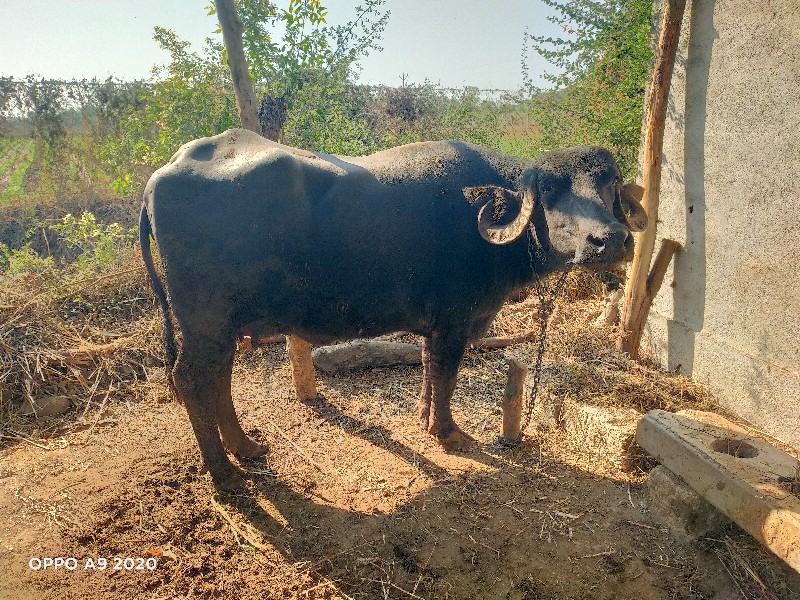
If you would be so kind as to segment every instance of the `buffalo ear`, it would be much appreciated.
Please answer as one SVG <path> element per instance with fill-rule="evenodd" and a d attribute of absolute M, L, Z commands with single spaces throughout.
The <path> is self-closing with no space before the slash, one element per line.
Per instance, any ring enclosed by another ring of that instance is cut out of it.
<path fill-rule="evenodd" d="M 644 188 L 634 183 L 627 183 L 622 186 L 620 190 L 620 205 L 626 221 L 631 231 L 638 232 L 644 231 L 647 227 L 648 223 L 648 217 L 641 204 L 641 200 L 644 194 Z"/>
<path fill-rule="evenodd" d="M 533 207 L 533 200 L 532 195 L 492 185 L 467 187 L 462 190 L 467 200 L 470 204 L 484 203 L 478 214 L 478 227 L 480 235 L 487 241 L 493 244 L 504 245 L 515 241 L 527 228 Z M 500 225 L 501 220 L 506 223 Z"/>

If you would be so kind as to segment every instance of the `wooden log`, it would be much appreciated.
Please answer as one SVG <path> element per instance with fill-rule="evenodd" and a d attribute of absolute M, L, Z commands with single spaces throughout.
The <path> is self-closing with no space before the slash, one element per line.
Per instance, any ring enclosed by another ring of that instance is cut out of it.
<path fill-rule="evenodd" d="M 501 436 L 501 442 L 514 445 L 519 439 L 521 430 L 521 422 L 524 404 L 524 384 L 529 369 L 517 360 L 512 358 L 509 362 L 508 374 L 502 402 L 503 422 Z"/>
<path fill-rule="evenodd" d="M 314 365 L 323 372 L 334 373 L 400 365 L 415 365 L 421 363 L 421 346 L 417 344 L 402 343 L 378 339 L 359 340 L 313 349 L 312 356 Z M 538 336 L 538 331 L 530 330 L 513 336 L 487 337 L 471 343 L 469 347 L 475 349 L 496 349 L 530 341 Z"/>
<path fill-rule="evenodd" d="M 314 399 L 318 396 L 315 381 L 315 374 L 312 359 L 312 345 L 299 337 L 293 336 L 287 336 L 287 349 L 292 367 L 292 379 L 296 394 L 298 399 L 302 401 Z"/>
<path fill-rule="evenodd" d="M 515 344 L 527 342 L 536 339 L 539 330 L 528 330 L 519 334 L 511 336 L 489 337 L 482 338 L 469 344 L 469 348 L 476 349 L 494 349 L 503 348 Z"/>
<path fill-rule="evenodd" d="M 664 238 L 662 242 L 652 268 L 645 282 L 645 289 L 638 308 L 635 321 L 628 321 L 632 327 L 631 331 L 624 328 L 623 333 L 618 342 L 618 350 L 628 353 L 634 359 L 638 354 L 645 323 L 652 303 L 662 284 L 666 271 L 673 256 L 682 246 L 675 241 Z"/>
<path fill-rule="evenodd" d="M 647 283 L 650 272 L 650 265 L 655 246 L 661 175 L 664 130 L 669 92 L 686 0 L 665 0 L 663 16 L 655 65 L 647 102 L 647 119 L 645 128 L 644 155 L 642 167 L 642 182 L 645 190 L 642 205 L 648 217 L 647 229 L 636 236 L 636 249 L 626 288 L 621 320 L 624 333 L 618 343 L 618 349 L 629 354 L 633 358 L 637 358 L 642 333 L 651 304 L 645 301 L 648 294 Z"/>
<path fill-rule="evenodd" d="M 239 351 L 244 353 L 253 351 L 261 346 L 282 343 L 286 343 L 286 336 L 282 334 L 263 336 L 255 336 L 250 332 L 242 331 L 237 339 L 237 348 Z"/>
<path fill-rule="evenodd" d="M 312 356 L 315 366 L 323 372 L 332 373 L 359 370 L 369 368 L 402 365 L 415 365 L 421 363 L 421 346 L 417 344 L 402 343 L 378 340 L 357 340 L 349 342 L 317 348 L 313 351 Z"/>

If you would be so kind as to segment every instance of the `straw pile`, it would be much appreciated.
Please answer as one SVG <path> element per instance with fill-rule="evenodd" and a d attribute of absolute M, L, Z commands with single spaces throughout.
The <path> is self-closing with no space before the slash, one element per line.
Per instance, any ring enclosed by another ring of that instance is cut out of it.
<path fill-rule="evenodd" d="M 34 275 L 0 278 L 0 428 L 20 423 L 19 408 L 40 406 L 50 397 L 67 397 L 76 414 L 85 416 L 90 406 L 112 400 L 167 394 L 163 382 L 163 356 L 160 311 L 155 307 L 138 254 L 132 252 L 112 271 L 74 281 Z M 665 373 L 650 363 L 636 363 L 614 351 L 615 328 L 593 324 L 602 309 L 609 276 L 577 272 L 570 274 L 551 320 L 542 377 L 542 396 L 553 395 L 594 405 L 630 407 L 642 412 L 650 409 L 711 408 L 711 401 L 706 389 L 686 378 Z M 469 350 L 462 365 L 461 388 L 469 393 L 456 400 L 475 410 L 477 420 L 491 403 L 486 400 L 500 398 L 505 375 L 505 358 L 510 352 L 528 365 L 534 360 L 538 339 L 502 349 Z M 535 294 L 524 293 L 506 304 L 487 335 L 506 337 L 532 331 L 539 333 Z M 389 370 L 381 375 L 386 386 L 402 385 L 404 396 L 415 397 L 418 391 L 403 369 L 396 369 L 398 381 Z M 410 341 L 414 336 L 405 335 L 400 338 Z"/>
<path fill-rule="evenodd" d="M 40 275 L 0 276 L 0 432 L 7 431 L 20 422 L 18 412 L 36 412 L 53 398 L 65 399 L 84 415 L 91 404 L 136 396 L 152 367 L 162 364 L 161 317 L 155 310 L 140 257 L 131 251 L 110 271 L 77 278 L 56 271 Z"/>
<path fill-rule="evenodd" d="M 550 320 L 542 379 L 544 393 L 599 406 L 615 406 L 629 408 L 642 412 L 652 409 L 677 410 L 684 408 L 713 409 L 714 405 L 706 388 L 685 377 L 665 372 L 644 354 L 641 362 L 633 361 L 615 350 L 615 342 L 620 332 L 617 327 L 596 322 L 604 308 L 604 298 L 608 291 L 608 284 L 618 285 L 619 281 L 608 275 L 575 270 L 570 274 Z M 524 329 L 538 329 L 536 310 L 518 310 L 528 304 L 536 304 L 534 294 L 521 304 L 509 303 L 503 308 L 494 323 L 490 335 L 505 335 Z M 538 339 L 513 349 L 514 355 L 528 364 L 536 354 Z"/>

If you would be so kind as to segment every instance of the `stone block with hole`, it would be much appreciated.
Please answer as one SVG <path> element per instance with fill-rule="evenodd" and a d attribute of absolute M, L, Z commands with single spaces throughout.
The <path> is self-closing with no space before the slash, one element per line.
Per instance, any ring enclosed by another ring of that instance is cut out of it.
<path fill-rule="evenodd" d="M 648 453 L 680 478 L 690 487 L 794 569 L 800 573 L 800 500 L 794 487 L 800 477 L 800 461 L 750 433 L 744 428 L 716 414 L 697 411 L 681 411 L 675 414 L 655 409 L 642 418 L 637 429 L 636 440 Z"/>
<path fill-rule="evenodd" d="M 646 486 L 647 507 L 652 519 L 659 524 L 667 527 L 676 538 L 683 540 L 695 539 L 711 535 L 729 525 L 731 521 L 699 494 L 692 489 L 679 477 L 662 465 L 653 469 L 649 474 Z"/>

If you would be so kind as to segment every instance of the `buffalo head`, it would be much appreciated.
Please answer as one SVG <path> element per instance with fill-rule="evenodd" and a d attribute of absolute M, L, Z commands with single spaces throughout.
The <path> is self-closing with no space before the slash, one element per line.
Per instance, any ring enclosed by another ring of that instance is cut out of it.
<path fill-rule="evenodd" d="M 534 234 L 551 268 L 562 268 L 567 265 L 602 268 L 632 259 L 634 244 L 630 231 L 643 231 L 647 225 L 647 216 L 640 203 L 644 189 L 633 183 L 623 184 L 620 170 L 609 151 L 598 147 L 576 147 L 544 153 L 522 174 L 517 191 L 497 186 L 466 187 L 463 191 L 470 203 L 483 202 L 478 214 L 478 228 L 481 236 L 492 244 L 504 245 L 517 241 L 528 229 Z"/>

